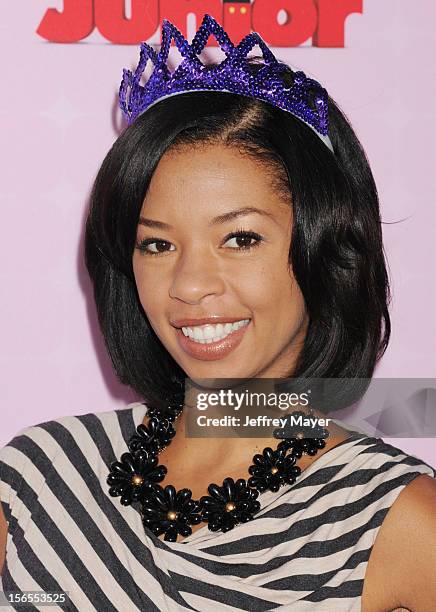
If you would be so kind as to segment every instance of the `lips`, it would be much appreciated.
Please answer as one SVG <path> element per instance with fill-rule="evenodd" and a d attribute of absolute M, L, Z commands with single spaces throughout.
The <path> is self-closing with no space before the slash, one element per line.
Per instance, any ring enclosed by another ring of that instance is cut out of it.
<path fill-rule="evenodd" d="M 181 349 L 193 358 L 201 360 L 210 361 L 223 359 L 238 347 L 248 329 L 251 328 L 251 319 L 249 323 L 234 331 L 224 338 L 215 342 L 203 344 L 194 341 L 184 335 L 181 329 L 176 329 L 176 335 L 178 343 Z M 221 322 L 215 318 L 212 322 L 217 323 L 231 323 L 242 319 L 227 319 Z M 182 327 L 189 326 L 186 322 L 191 320 L 184 318 Z M 198 323 L 199 319 L 195 325 L 211 323 L 211 319 L 205 320 L 205 323 Z"/>

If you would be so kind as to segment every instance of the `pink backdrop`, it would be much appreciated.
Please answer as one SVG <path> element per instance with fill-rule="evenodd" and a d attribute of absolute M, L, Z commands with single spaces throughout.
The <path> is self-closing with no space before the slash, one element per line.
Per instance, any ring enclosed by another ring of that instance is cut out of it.
<path fill-rule="evenodd" d="M 45 42 L 34 33 L 48 7 L 63 9 L 60 0 L 12 1 L 4 3 L 0 30 L 3 94 L 0 102 L 2 174 L 0 193 L 2 203 L 1 274 L 2 278 L 1 355 L 2 423 L 0 431 L 0 446 L 5 443 L 22 427 L 64 415 L 108 410 L 122 407 L 136 398 L 116 381 L 99 332 L 90 287 L 82 259 L 83 224 L 90 185 L 103 158 L 115 138 L 119 116 L 114 105 L 122 68 L 137 65 L 137 47 L 110 45 L 96 32 L 79 44 L 55 44 Z M 366 149 L 380 192 L 386 252 L 389 260 L 393 292 L 391 345 L 376 372 L 377 377 L 436 377 L 435 349 L 436 325 L 433 310 L 436 296 L 434 280 L 436 215 L 434 201 L 436 82 L 434 76 L 434 27 L 436 12 L 432 0 L 365 0 L 363 15 L 355 14 L 346 19 L 346 48 L 312 48 L 310 40 L 299 48 L 273 48 L 277 56 L 320 80 L 348 115 Z M 401 439 L 388 441 L 436 466 L 436 445 L 433 439 Z"/>

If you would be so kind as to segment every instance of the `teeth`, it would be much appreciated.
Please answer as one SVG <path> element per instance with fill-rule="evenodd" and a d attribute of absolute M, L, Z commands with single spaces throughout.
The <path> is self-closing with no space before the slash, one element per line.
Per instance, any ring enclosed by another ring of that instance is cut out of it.
<path fill-rule="evenodd" d="M 196 342 L 204 344 L 208 344 L 222 339 L 226 337 L 231 333 L 248 324 L 251 319 L 245 319 L 233 323 L 219 324 L 215 325 L 209 324 L 201 326 L 187 327 L 182 327 L 183 334 L 187 337 Z"/>

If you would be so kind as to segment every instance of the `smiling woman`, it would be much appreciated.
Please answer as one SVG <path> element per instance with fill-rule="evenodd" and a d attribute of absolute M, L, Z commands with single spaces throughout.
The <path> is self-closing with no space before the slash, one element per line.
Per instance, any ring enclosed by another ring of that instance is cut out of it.
<path fill-rule="evenodd" d="M 155 333 L 173 358 L 191 379 L 207 378 L 211 371 L 209 362 L 213 361 L 213 376 L 224 379 L 231 371 L 235 378 L 278 377 L 293 369 L 306 333 L 308 320 L 303 297 L 288 262 L 292 225 L 292 210 L 289 189 L 283 195 L 275 188 L 271 169 L 233 147 L 216 142 L 173 148 L 162 157 L 152 178 L 143 204 L 133 260 L 133 269 L 140 302 Z M 150 233 L 157 223 L 166 228 Z M 234 325 L 236 329 L 224 328 L 223 324 Z M 173 222 L 170 230 L 165 219 Z"/>
<path fill-rule="evenodd" d="M 2 577 L 4 590 L 68 591 L 70 610 L 268 610 L 381 612 L 394 609 L 433 610 L 435 599 L 435 469 L 379 439 L 343 427 L 333 419 L 325 419 L 328 427 L 296 425 L 273 451 L 271 437 L 187 437 L 186 415 L 193 409 L 203 379 L 242 379 L 252 392 L 272 378 L 370 378 L 390 339 L 389 294 L 376 186 L 364 152 L 346 117 L 320 85 L 272 59 L 264 46 L 264 62 L 232 58 L 218 75 L 213 64 L 201 71 L 205 91 L 199 91 L 192 49 L 182 46 L 188 57 L 180 72 L 186 92 L 171 73 L 168 92 L 158 80 L 165 71 L 160 63 L 150 92 L 139 87 L 141 72 L 124 74 L 120 101 L 131 123 L 109 151 L 96 178 L 86 223 L 85 262 L 92 280 L 100 327 L 117 376 L 142 399 L 124 409 L 56 419 L 22 431 L 0 453 L 0 490 L 4 517 L 0 523 L 6 556 Z M 300 422 L 316 422 L 324 415 L 298 405 Z M 156 54 L 143 46 L 140 67 L 147 51 L 156 62 Z M 223 34 L 214 20 L 205 20 L 214 31 Z M 195 51 L 204 36 L 194 38 Z"/>
<path fill-rule="evenodd" d="M 174 319 L 224 317 L 234 320 L 249 318 L 253 341 L 262 340 L 265 353 L 249 374 L 260 375 L 259 363 L 286 348 L 280 376 L 370 377 L 389 340 L 388 283 L 383 254 L 377 192 L 364 153 L 340 109 L 330 100 L 330 138 L 337 144 L 335 157 L 310 128 L 290 114 L 254 98 L 214 92 L 193 92 L 164 99 L 137 119 L 118 139 L 102 166 L 95 185 L 87 227 L 87 266 L 95 282 L 96 302 L 108 348 L 119 377 L 152 404 L 163 405 L 179 392 L 186 376 L 187 356 L 183 350 L 183 365 L 174 357 L 182 351 L 171 323 Z M 249 206 L 263 212 L 234 217 L 234 210 Z M 243 295 L 225 291 L 226 282 L 231 282 Z M 224 373 L 229 371 L 224 364 L 213 364 Z M 168 347 L 162 341 L 162 333 L 171 341 Z M 253 335 L 258 315 L 262 323 Z M 194 365 L 206 372 L 200 361 Z M 251 63 L 254 73 L 260 65 Z M 262 370 L 271 365 L 263 361 Z"/>

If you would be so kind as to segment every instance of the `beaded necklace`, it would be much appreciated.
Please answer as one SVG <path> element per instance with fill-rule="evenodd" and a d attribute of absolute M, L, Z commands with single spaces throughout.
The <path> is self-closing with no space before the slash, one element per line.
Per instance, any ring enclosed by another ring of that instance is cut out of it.
<path fill-rule="evenodd" d="M 294 483 L 302 470 L 295 462 L 304 454 L 313 456 L 326 445 L 325 439 L 330 435 L 324 427 L 285 426 L 286 437 L 278 443 L 276 450 L 266 447 L 261 454 L 254 455 L 248 471 L 251 476 L 246 480 L 242 478 L 235 480 L 225 477 L 221 486 L 211 482 L 207 489 L 208 493 L 197 500 L 192 499 L 192 491 L 186 487 L 177 491 L 171 483 L 163 487 L 158 484 L 164 479 L 167 472 L 166 466 L 158 464 L 158 456 L 171 442 L 176 433 L 173 424 L 182 413 L 183 403 L 167 407 L 164 413 L 160 408 L 149 408 L 146 415 L 150 417 L 147 425 L 139 424 L 127 444 L 129 451 L 121 455 L 120 460 L 111 464 L 107 482 L 110 496 L 120 497 L 120 503 L 125 506 L 139 502 L 142 521 L 145 529 L 157 536 L 164 534 L 164 540 L 175 542 L 178 535 L 186 537 L 192 534 L 191 526 L 206 522 L 210 531 L 228 531 L 238 524 L 252 520 L 260 509 L 259 494 L 267 490 L 277 492 L 282 485 Z M 295 411 L 287 417 L 308 417 L 303 411 Z"/>

